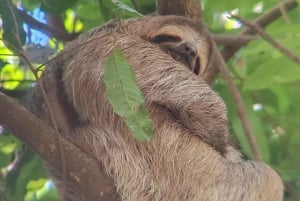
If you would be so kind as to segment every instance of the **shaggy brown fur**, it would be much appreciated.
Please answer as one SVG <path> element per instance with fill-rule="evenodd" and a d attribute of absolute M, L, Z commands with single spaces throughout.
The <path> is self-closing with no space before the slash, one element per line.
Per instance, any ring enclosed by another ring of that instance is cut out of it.
<path fill-rule="evenodd" d="M 66 96 L 65 103 L 73 117 L 73 130 L 69 137 L 79 146 L 87 152 L 95 156 L 103 165 L 115 184 L 122 201 L 280 201 L 282 197 L 283 186 L 280 178 L 271 168 L 260 162 L 242 160 L 239 152 L 230 145 L 227 125 L 226 108 L 222 100 L 205 82 L 186 67 L 187 62 L 178 61 L 162 47 L 156 44 L 158 35 L 174 35 L 182 41 L 190 41 L 197 45 L 197 51 L 200 61 L 200 75 L 208 62 L 209 52 L 209 39 L 205 30 L 202 26 L 182 17 L 167 16 L 140 19 L 125 21 L 120 24 L 116 22 L 88 32 L 72 43 L 49 64 L 41 80 L 46 83 L 53 79 L 61 80 L 62 85 L 61 92 Z M 146 104 L 154 124 L 154 136 L 150 142 L 138 142 L 133 138 L 123 120 L 115 114 L 106 97 L 105 87 L 103 81 L 103 66 L 114 45 L 122 52 L 132 66 L 136 76 L 137 82 L 145 97 Z M 68 184 L 69 188 L 64 194 L 70 201 L 86 200 L 77 189 L 73 189 L 72 184 Z M 45 121 L 49 118 L 44 105 L 35 105 L 35 110 Z M 35 91 L 35 103 L 41 103 L 40 90 Z"/>

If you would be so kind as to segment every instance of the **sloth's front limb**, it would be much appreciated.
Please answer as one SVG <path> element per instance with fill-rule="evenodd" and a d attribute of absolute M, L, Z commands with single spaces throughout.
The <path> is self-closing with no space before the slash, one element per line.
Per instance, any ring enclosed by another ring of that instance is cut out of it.
<path fill-rule="evenodd" d="M 181 63 L 175 60 L 158 46 L 137 37 L 124 34 L 120 36 L 120 41 L 116 42 L 116 47 L 120 49 L 129 62 L 133 67 L 137 81 L 145 96 L 147 104 L 155 103 L 164 106 L 173 112 L 174 116 L 186 127 L 194 134 L 223 154 L 226 152 L 226 146 L 228 143 L 228 135 L 226 106 L 221 98 L 213 91 L 209 87 L 202 79 L 198 77 L 188 69 Z"/>

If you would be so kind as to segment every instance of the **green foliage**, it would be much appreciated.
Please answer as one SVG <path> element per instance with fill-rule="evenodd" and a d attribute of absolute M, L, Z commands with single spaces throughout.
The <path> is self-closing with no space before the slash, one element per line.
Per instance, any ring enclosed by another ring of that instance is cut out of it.
<path fill-rule="evenodd" d="M 130 7 L 124 3 L 118 0 L 102 0 L 104 1 L 99 0 L 100 9 L 102 14 L 102 16 L 106 21 L 109 19 L 114 18 L 121 19 L 128 18 L 141 17 L 142 15 L 134 9 Z"/>
<path fill-rule="evenodd" d="M 11 64 L 7 64 L 1 69 L 2 79 L 5 80 L 23 80 L 24 78 L 23 70 L 21 69 L 17 66 Z M 16 88 L 19 84 L 21 82 L 17 81 L 10 81 L 12 82 L 7 82 L 3 83 L 3 87 L 7 89 L 12 89 Z"/>
<path fill-rule="evenodd" d="M 3 21 L 3 26 L 2 24 L 3 32 L 3 36 L 2 34 L 3 39 L 5 42 L 7 47 L 11 49 L 12 51 L 16 52 L 21 50 L 23 45 L 25 44 L 26 34 L 23 28 L 22 20 L 20 18 L 18 14 L 16 14 L 15 8 L 12 4 L 10 0 L 0 0 L 0 15 Z"/>
<path fill-rule="evenodd" d="M 40 160 L 37 155 L 35 155 L 30 151 L 26 150 L 23 154 L 24 154 L 17 165 L 18 165 L 23 168 L 17 169 L 17 168 L 13 171 L 9 171 L 6 177 L 6 182 L 5 186 L 6 188 L 7 196 L 13 199 L 14 200 L 23 200 L 27 192 L 26 186 L 33 180 L 41 178 L 45 178 L 48 176 L 47 175 L 42 165 Z"/>
<path fill-rule="evenodd" d="M 20 148 L 20 142 L 11 135 L 4 135 L 4 134 L 0 136 L 0 169 L 2 170 L 6 168 L 10 163 L 14 153 L 17 148 Z"/>
<path fill-rule="evenodd" d="M 59 15 L 61 14 L 69 8 L 73 7 L 78 1 L 79 0 L 63 0 L 65 1 L 57 0 L 41 0 L 41 8 L 47 12 L 48 13 L 55 15 Z"/>
<path fill-rule="evenodd" d="M 295 192 L 300 192 L 300 134 L 300 109 L 298 105 L 300 101 L 299 89 L 300 83 L 300 66 L 291 61 L 262 39 L 257 39 L 241 49 L 229 63 L 229 67 L 236 85 L 240 91 L 247 108 L 247 114 L 264 160 L 280 173 L 285 183 L 291 185 Z M 0 186 L 4 186 L 4 195 L 10 200 L 27 201 L 31 200 L 48 201 L 57 200 L 57 195 L 54 188 L 48 188 L 49 181 L 38 157 L 23 147 L 20 142 L 10 135 L 6 134 L 0 134 Z M 136 8 L 130 0 L 20 0 L 25 11 L 31 11 L 39 6 L 49 13 L 61 16 L 68 31 L 85 31 L 115 18 L 119 19 L 137 17 L 151 13 L 155 11 L 155 0 L 138 0 Z M 144 105 L 143 96 L 136 85 L 134 75 L 126 59 L 115 49 L 110 56 L 105 66 L 105 83 L 109 99 L 116 113 L 123 117 L 126 123 L 136 139 L 141 140 L 150 139 L 152 134 L 152 125 Z M 15 91 L 30 88 L 32 84 L 33 77 L 23 65 L 18 57 L 10 56 L 15 49 L 19 50 L 24 44 L 26 34 L 23 29 L 22 21 L 15 12 L 17 0 L 0 0 L 0 13 L 3 24 L 0 33 L 1 37 L 6 43 L 0 40 L 0 89 Z M 245 27 L 236 20 L 226 18 L 226 13 L 234 11 L 243 18 L 253 20 L 260 16 L 280 2 L 276 0 L 265 0 L 261 1 L 251 0 L 247 1 L 231 0 L 227 1 L 207 0 L 202 0 L 202 5 L 205 21 L 210 30 L 218 34 L 231 34 L 238 33 Z M 266 31 L 276 40 L 296 54 L 300 56 L 300 9 L 296 8 L 291 12 L 284 12 L 284 17 L 280 18 L 267 27 Z M 253 158 L 248 139 L 246 137 L 236 110 L 236 105 L 228 88 L 222 79 L 217 79 L 212 87 L 224 98 L 228 109 L 228 117 L 231 132 L 243 153 L 249 158 Z M 285 201 L 293 201 L 300 200 L 294 194 L 286 193 Z M 63 48 L 63 44 L 51 39 L 51 47 Z M 18 98 L 23 102 L 23 97 Z"/>
<path fill-rule="evenodd" d="M 277 58 L 276 57 L 257 66 L 257 69 L 246 77 L 244 84 L 244 90 L 256 90 L 268 88 L 272 87 L 275 84 L 280 84 L 291 83 L 295 81 L 300 80 L 300 70 L 299 65 L 296 64 L 290 61 L 286 58 L 282 56 Z"/>
<path fill-rule="evenodd" d="M 56 201 L 58 198 L 56 191 L 53 187 L 47 187 L 46 182 L 50 181 L 49 180 L 41 161 L 39 157 L 34 153 L 23 146 L 21 144 L 16 138 L 9 134 L 0 134 L 0 171 L 5 180 L 1 181 L 0 179 L 0 184 L 4 189 L 4 196 L 9 200 L 32 201 L 30 200 L 45 201 Z M 3 194 L 1 191 L 1 195 Z M 2 201 L 1 196 L 0 199 Z"/>
<path fill-rule="evenodd" d="M 141 17 L 142 15 L 134 9 L 128 6 L 120 1 L 116 0 L 112 0 L 112 2 L 114 6 L 111 8 L 113 12 L 114 16 L 115 16 L 120 19 L 123 18 L 128 18 Z"/>
<path fill-rule="evenodd" d="M 22 1 L 22 6 L 26 9 L 24 10 L 31 11 L 39 6 L 40 6 L 40 2 L 42 1 L 39 0 L 22 0 L 21 3 Z"/>
<path fill-rule="evenodd" d="M 135 77 L 131 67 L 124 56 L 123 56 L 115 47 L 104 66 L 104 81 L 105 83 L 107 96 L 109 101 L 113 107 L 115 112 L 120 116 L 124 118 L 125 122 L 135 138 L 140 141 L 143 140 L 150 140 L 152 136 L 152 122 L 146 109 L 144 105 L 144 98 L 142 93 L 138 87 L 136 83 Z"/>

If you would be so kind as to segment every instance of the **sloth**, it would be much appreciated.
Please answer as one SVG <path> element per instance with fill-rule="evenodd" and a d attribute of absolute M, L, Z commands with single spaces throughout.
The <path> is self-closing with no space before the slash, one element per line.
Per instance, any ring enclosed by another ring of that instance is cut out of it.
<path fill-rule="evenodd" d="M 203 24 L 183 17 L 175 16 L 157 16 L 128 20 L 120 22 L 112 22 L 81 35 L 78 39 L 67 45 L 65 49 L 49 62 L 40 79 L 47 91 L 47 83 L 56 80 L 60 83 L 60 94 L 69 117 L 69 123 L 72 128 L 67 137 L 80 148 L 96 158 L 104 168 L 107 175 L 111 178 L 122 201 L 282 201 L 283 188 L 282 181 L 275 171 L 262 162 L 244 160 L 238 150 L 232 145 L 227 124 L 227 110 L 223 101 L 205 82 L 202 78 L 208 65 L 211 52 L 211 40 L 208 32 Z M 153 136 L 151 140 L 142 142 L 135 140 L 123 119 L 115 113 L 106 96 L 106 89 L 103 81 L 104 65 L 109 55 L 114 48 L 118 49 L 128 61 L 132 68 L 135 75 L 137 84 L 143 93 L 145 100 L 145 105 L 153 122 Z M 41 94 L 41 90 L 36 86 L 32 102 L 32 111 L 50 125 L 49 113 Z M 78 189 L 74 189 L 72 183 L 68 183 L 62 194 L 66 200 L 79 201 L 89 201 Z M 60 190 L 61 175 L 52 174 Z"/>

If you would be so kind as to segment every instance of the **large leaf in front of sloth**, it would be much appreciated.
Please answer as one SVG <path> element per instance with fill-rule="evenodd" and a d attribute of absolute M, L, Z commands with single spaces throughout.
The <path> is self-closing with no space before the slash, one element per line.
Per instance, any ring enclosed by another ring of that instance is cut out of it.
<path fill-rule="evenodd" d="M 152 122 L 149 117 L 149 113 L 145 107 L 144 97 L 141 91 L 137 85 L 134 73 L 130 65 L 126 59 L 115 47 L 104 66 L 104 80 L 106 88 L 106 92 L 108 99 L 112 106 L 114 110 L 119 116 L 123 118 L 135 139 L 141 141 L 146 140 L 150 140 L 152 136 Z"/>

